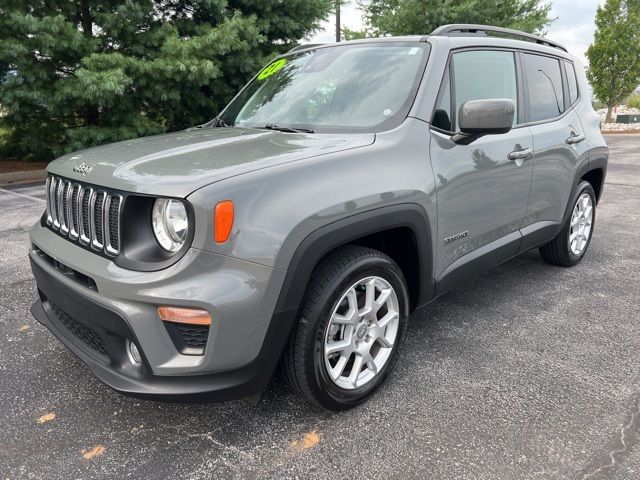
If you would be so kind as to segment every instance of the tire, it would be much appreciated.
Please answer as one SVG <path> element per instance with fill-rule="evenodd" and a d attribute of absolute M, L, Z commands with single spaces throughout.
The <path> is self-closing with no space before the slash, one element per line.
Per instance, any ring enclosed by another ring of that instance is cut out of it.
<path fill-rule="evenodd" d="M 364 247 L 350 245 L 337 249 L 321 260 L 314 270 L 303 299 L 296 324 L 291 334 L 283 357 L 283 371 L 289 385 L 310 402 L 330 410 L 339 411 L 354 407 L 366 400 L 383 382 L 393 367 L 402 341 L 408 317 L 409 303 L 406 283 L 401 270 L 393 260 L 379 251 Z M 368 298 L 380 301 L 384 300 L 383 291 L 387 296 L 385 302 L 375 314 L 375 303 L 370 313 L 362 315 Z M 343 349 L 331 354 L 328 350 L 349 344 Z M 366 297 L 369 290 L 374 293 Z"/>
<path fill-rule="evenodd" d="M 586 181 L 581 181 L 578 185 L 573 197 L 572 208 L 571 212 L 559 234 L 551 241 L 539 249 L 542 258 L 548 263 L 559 266 L 570 267 L 579 263 L 586 253 L 592 237 L 595 224 L 596 210 L 596 199 L 594 190 L 590 183 Z M 583 218 L 584 223 L 581 224 L 580 215 L 578 211 L 580 202 L 587 203 L 591 206 L 589 219 Z M 574 234 L 578 228 L 577 234 L 580 244 L 575 244 L 578 240 L 574 239 Z M 572 228 L 572 223 L 576 223 L 576 214 L 578 214 L 578 223 Z M 582 232 L 584 235 L 580 237 L 580 230 L 584 224 Z M 588 224 L 588 232 L 586 232 L 586 225 Z M 580 245 L 580 249 L 573 248 Z"/>

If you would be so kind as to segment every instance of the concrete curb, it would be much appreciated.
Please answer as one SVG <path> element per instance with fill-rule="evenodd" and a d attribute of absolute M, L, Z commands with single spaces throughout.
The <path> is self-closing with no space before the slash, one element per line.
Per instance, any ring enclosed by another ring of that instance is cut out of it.
<path fill-rule="evenodd" d="M 18 182 L 33 181 L 42 180 L 46 179 L 47 174 L 46 170 L 35 170 L 15 172 L 4 173 L 0 174 L 0 186 L 6 185 Z"/>

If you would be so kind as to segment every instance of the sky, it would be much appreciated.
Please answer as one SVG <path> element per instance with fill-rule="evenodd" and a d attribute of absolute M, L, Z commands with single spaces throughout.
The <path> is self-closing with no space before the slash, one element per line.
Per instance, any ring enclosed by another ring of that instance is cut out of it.
<path fill-rule="evenodd" d="M 595 12 L 599 3 L 603 3 L 603 0 L 551 0 L 551 18 L 556 18 L 547 29 L 547 37 L 566 46 L 568 50 L 586 64 L 585 53 L 593 38 Z M 351 0 L 341 8 L 341 24 L 351 29 L 360 30 L 363 26 L 362 13 L 357 7 L 355 0 Z M 335 41 L 335 19 L 333 15 L 323 26 L 324 30 L 317 33 L 308 39 L 310 43 L 328 43 Z"/>

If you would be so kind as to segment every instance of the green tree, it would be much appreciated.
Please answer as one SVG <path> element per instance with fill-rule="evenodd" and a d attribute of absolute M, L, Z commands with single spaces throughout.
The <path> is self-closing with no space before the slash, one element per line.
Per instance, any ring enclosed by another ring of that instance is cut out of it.
<path fill-rule="evenodd" d="M 0 128 L 10 132 L 3 150 L 15 156 L 45 159 L 87 146 L 184 128 L 211 119 L 252 75 L 273 55 L 286 50 L 319 27 L 333 6 L 332 0 L 127 0 L 3 0 L 0 4 L 0 102 L 4 114 L 0 119 Z"/>
<path fill-rule="evenodd" d="M 357 30 L 351 29 L 345 26 L 341 27 L 342 40 L 355 40 L 367 38 L 373 36 L 366 30 Z"/>
<path fill-rule="evenodd" d="M 613 107 L 617 105 L 633 91 L 640 83 L 640 0 L 607 0 L 603 6 L 599 6 L 595 17 L 596 29 L 594 40 L 587 52 L 589 63 L 588 77 L 597 98 L 607 105 L 606 123 L 611 122 Z"/>
<path fill-rule="evenodd" d="M 550 5 L 539 0 L 372 0 L 368 2 L 358 2 L 363 11 L 367 28 L 358 34 L 367 36 L 427 34 L 443 24 L 462 23 L 484 24 L 510 28 L 533 33 L 542 33 L 543 29 L 552 21 L 549 17 Z"/>

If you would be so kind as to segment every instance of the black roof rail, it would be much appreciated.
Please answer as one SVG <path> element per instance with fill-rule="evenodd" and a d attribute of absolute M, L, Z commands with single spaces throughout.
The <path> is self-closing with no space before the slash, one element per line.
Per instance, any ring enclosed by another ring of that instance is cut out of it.
<path fill-rule="evenodd" d="M 499 27 L 471 24 L 451 24 L 441 26 L 433 31 L 429 36 L 456 36 L 479 35 L 488 36 L 489 33 L 499 34 L 495 36 L 512 37 L 522 40 L 531 41 L 541 45 L 557 48 L 566 52 L 568 51 L 564 46 L 560 44 L 539 36 L 515 30 Z"/>
<path fill-rule="evenodd" d="M 326 45 L 321 43 L 317 43 L 315 44 L 304 44 L 298 45 L 289 50 L 287 53 L 290 53 L 305 49 L 306 49 L 323 46 Z"/>

